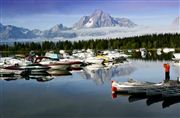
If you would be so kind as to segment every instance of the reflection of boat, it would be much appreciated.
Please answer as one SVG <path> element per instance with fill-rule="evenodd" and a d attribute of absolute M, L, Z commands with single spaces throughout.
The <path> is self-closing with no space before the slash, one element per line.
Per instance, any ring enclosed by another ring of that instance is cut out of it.
<path fill-rule="evenodd" d="M 0 77 L 5 77 L 10 76 L 19 75 L 25 70 L 18 70 L 4 69 L 0 69 Z"/>
<path fill-rule="evenodd" d="M 44 65 L 38 64 L 31 64 L 29 65 L 20 67 L 18 68 L 24 69 L 30 71 L 47 71 L 50 67 Z"/>
<path fill-rule="evenodd" d="M 69 71 L 65 70 L 49 70 L 47 71 L 50 75 L 55 76 L 68 75 L 72 75 Z"/>
<path fill-rule="evenodd" d="M 148 97 L 147 101 L 146 102 L 147 105 L 149 106 L 155 103 L 163 101 L 163 98 L 160 96 L 151 96 L 153 97 Z"/>
<path fill-rule="evenodd" d="M 0 80 L 11 81 L 16 80 L 20 77 L 14 77 L 14 75 L 12 76 L 0 77 Z"/>
<path fill-rule="evenodd" d="M 34 79 L 39 82 L 44 82 L 49 81 L 55 78 L 51 77 L 52 76 L 45 76 L 41 75 L 37 76 L 30 75 L 29 78 L 25 78 L 28 79 Z"/>
<path fill-rule="evenodd" d="M 144 94 L 137 94 L 133 95 L 130 95 L 128 100 L 130 101 L 128 102 L 134 102 L 140 100 L 146 99 L 148 97 Z"/>
<path fill-rule="evenodd" d="M 151 96 L 147 96 L 146 94 L 126 94 L 125 95 L 127 95 L 130 97 L 128 99 L 130 103 L 133 102 L 140 100 L 142 100 L 146 99 L 146 105 L 149 106 L 155 103 L 162 102 L 162 107 L 165 108 L 177 103 L 180 103 L 180 96 L 175 96 L 177 97 L 172 96 L 170 97 L 166 97 L 159 95 L 153 96 L 155 95 Z M 113 93 L 112 95 L 113 99 L 118 97 L 119 96 L 125 96 L 124 93 Z"/>
<path fill-rule="evenodd" d="M 171 105 L 178 103 L 180 103 L 180 96 L 176 97 L 165 98 L 162 104 L 162 107 L 165 108 L 170 106 Z"/>

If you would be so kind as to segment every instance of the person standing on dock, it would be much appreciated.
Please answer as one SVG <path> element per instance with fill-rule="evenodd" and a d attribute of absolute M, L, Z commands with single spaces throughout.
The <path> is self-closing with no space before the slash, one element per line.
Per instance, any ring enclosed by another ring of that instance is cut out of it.
<path fill-rule="evenodd" d="M 165 82 L 169 81 L 170 79 L 170 67 L 169 63 L 165 63 L 164 65 L 165 71 Z"/>

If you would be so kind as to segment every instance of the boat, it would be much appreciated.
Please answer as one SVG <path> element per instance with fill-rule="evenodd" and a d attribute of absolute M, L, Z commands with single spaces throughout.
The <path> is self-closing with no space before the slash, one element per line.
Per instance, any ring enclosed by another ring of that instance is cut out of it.
<path fill-rule="evenodd" d="M 90 58 L 85 59 L 85 63 L 92 64 L 103 64 L 104 63 L 104 59 L 100 58 L 92 57 L 88 57 Z"/>
<path fill-rule="evenodd" d="M 164 48 L 163 51 L 165 53 L 174 52 L 176 50 L 173 48 Z"/>
<path fill-rule="evenodd" d="M 31 64 L 26 66 L 21 66 L 18 68 L 23 69 L 26 71 L 46 71 L 51 68 L 45 65 L 39 64 L 33 63 L 35 64 Z"/>
<path fill-rule="evenodd" d="M 104 59 L 105 64 L 106 63 L 114 61 L 112 60 L 114 59 L 110 59 L 108 56 L 104 55 L 97 55 L 96 57 L 99 59 Z"/>
<path fill-rule="evenodd" d="M 70 69 L 70 63 L 63 61 L 59 61 L 53 60 L 48 57 L 38 57 L 35 59 L 35 63 L 38 63 L 42 65 L 50 67 L 50 69 L 67 70 L 69 67 Z"/>
<path fill-rule="evenodd" d="M 160 48 L 158 48 L 156 53 L 158 54 L 156 55 L 162 55 L 162 51 L 161 53 L 162 49 Z"/>
<path fill-rule="evenodd" d="M 28 59 L 24 58 L 25 56 L 18 54 L 18 55 L 13 56 L 15 57 L 4 57 L 0 59 L 0 66 L 3 67 L 12 65 L 16 65 L 25 66 L 31 64 L 32 64 L 32 62 L 27 60 Z"/>
<path fill-rule="evenodd" d="M 147 50 L 144 48 L 140 48 L 141 57 L 144 58 L 146 58 L 147 54 Z"/>
<path fill-rule="evenodd" d="M 64 59 L 60 59 L 60 62 L 66 62 L 70 64 L 70 69 L 73 70 L 78 70 L 82 69 L 82 67 L 83 63 L 84 65 L 83 60 L 72 58 L 66 59 L 68 58 Z"/>
<path fill-rule="evenodd" d="M 174 53 L 173 56 L 172 60 L 173 59 L 175 61 L 180 61 L 180 53 Z"/>
<path fill-rule="evenodd" d="M 6 74 L 11 74 L 12 73 L 16 75 L 27 76 L 30 74 L 37 72 L 42 72 L 46 71 L 51 67 L 44 66 L 40 64 L 29 64 L 31 65 L 24 66 L 14 65 L 5 67 L 2 69 L 0 69 L 0 73 L 3 74 L 8 73 Z"/>
<path fill-rule="evenodd" d="M 83 69 L 93 70 L 97 70 L 105 67 L 103 66 L 105 65 L 99 64 L 92 64 L 90 65 L 85 66 L 87 67 L 83 67 Z"/>
<path fill-rule="evenodd" d="M 47 57 L 53 60 L 57 60 L 58 61 L 60 57 L 60 54 L 58 54 L 53 51 L 50 51 L 45 53 L 45 57 Z"/>
<path fill-rule="evenodd" d="M 158 84 L 150 82 L 145 82 L 135 81 L 131 79 L 129 80 L 127 81 L 129 82 L 120 82 L 112 81 L 112 92 L 118 92 L 122 93 L 120 92 L 124 93 L 122 92 L 127 93 L 146 93 L 147 88 L 148 89 L 162 87 L 162 84 L 164 83 L 158 83 Z"/>
<path fill-rule="evenodd" d="M 148 97 L 157 96 L 161 96 L 165 98 L 171 97 L 180 96 L 180 82 L 177 80 L 169 80 L 171 81 L 158 83 L 144 82 L 133 81 L 125 82 L 120 82 L 112 81 L 112 93 L 124 93 L 132 95 L 137 94 L 142 94 L 147 96 Z M 116 95 L 112 95 L 115 96 L 116 98 Z"/>

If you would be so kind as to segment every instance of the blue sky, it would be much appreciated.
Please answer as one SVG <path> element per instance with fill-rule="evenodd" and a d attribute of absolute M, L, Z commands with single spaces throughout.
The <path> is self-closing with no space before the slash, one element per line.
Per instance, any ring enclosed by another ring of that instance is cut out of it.
<path fill-rule="evenodd" d="M 92 14 L 93 10 L 100 9 L 110 14 L 114 17 L 125 17 L 129 18 L 136 23 L 142 25 L 167 25 L 171 23 L 175 17 L 179 16 L 180 12 L 180 0 L 0 0 L 0 7 L 1 11 L 0 18 L 2 23 L 6 25 L 9 24 L 24 27 L 31 29 L 48 29 L 57 24 L 63 23 L 66 26 L 72 26 L 76 22 L 83 16 Z"/>

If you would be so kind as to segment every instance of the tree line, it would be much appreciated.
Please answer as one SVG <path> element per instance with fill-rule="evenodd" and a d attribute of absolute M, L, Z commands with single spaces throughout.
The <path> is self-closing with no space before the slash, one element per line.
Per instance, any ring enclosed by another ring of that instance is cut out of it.
<path fill-rule="evenodd" d="M 40 51 L 53 50 L 64 50 L 83 49 L 94 49 L 98 50 L 113 49 L 133 49 L 144 48 L 151 49 L 168 47 L 171 48 L 180 48 L 180 34 L 176 33 L 174 34 L 156 34 L 139 36 L 123 38 L 119 38 L 111 39 L 112 38 L 106 39 L 92 39 L 88 40 L 70 41 L 68 40 L 64 41 L 52 42 L 54 41 L 35 42 L 14 42 L 14 44 L 12 45 L 4 44 L 0 44 L 0 51 L 25 51 L 36 50 Z"/>

